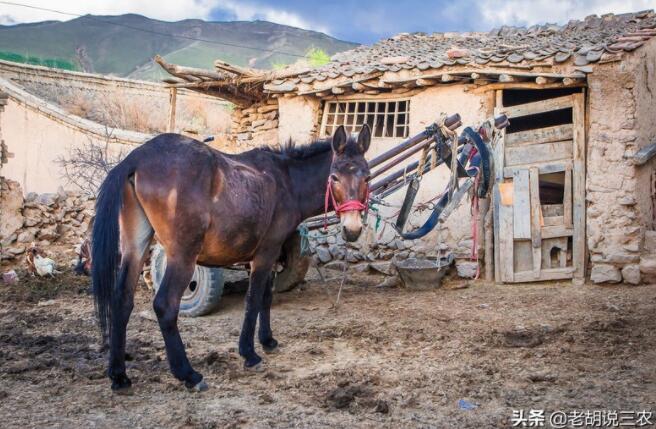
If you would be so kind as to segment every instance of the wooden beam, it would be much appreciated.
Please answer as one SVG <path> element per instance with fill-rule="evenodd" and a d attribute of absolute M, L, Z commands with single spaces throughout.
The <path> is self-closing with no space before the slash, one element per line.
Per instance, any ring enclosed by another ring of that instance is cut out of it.
<path fill-rule="evenodd" d="M 506 83 L 515 82 L 516 80 L 516 78 L 514 76 L 507 74 L 504 73 L 499 75 L 499 82 Z"/>
<path fill-rule="evenodd" d="M 479 94 L 484 92 L 491 91 L 509 89 L 552 89 L 570 87 L 586 87 L 585 81 L 582 80 L 567 86 L 562 83 L 554 82 L 556 83 L 542 85 L 532 82 L 526 82 L 504 83 L 496 82 L 470 89 L 468 91 L 475 94 Z"/>
<path fill-rule="evenodd" d="M 177 65 L 166 62 L 160 55 L 156 55 L 154 60 L 171 75 L 187 80 L 186 76 L 190 75 L 198 80 L 200 76 L 215 80 L 220 80 L 229 79 L 228 75 L 216 71 L 198 68 Z"/>
<path fill-rule="evenodd" d="M 167 133 L 171 133 L 175 131 L 176 120 L 177 92 L 177 88 L 173 87 L 169 89 L 170 95 L 169 118 L 168 116 Z"/>
<path fill-rule="evenodd" d="M 573 222 L 574 234 L 572 259 L 575 270 L 574 277 L 579 283 L 585 278 L 586 268 L 586 206 L 585 181 L 586 169 L 585 165 L 586 161 L 585 152 L 586 145 L 585 126 L 585 93 L 572 94 L 573 102 L 573 109 L 572 114 L 574 127 L 573 146 L 573 174 L 572 178 L 573 186 Z"/>
<path fill-rule="evenodd" d="M 523 164 L 515 166 L 507 167 L 503 167 L 503 177 L 508 178 L 512 177 L 517 170 L 529 168 L 533 166 L 538 167 L 540 174 L 548 174 L 552 173 L 565 171 L 567 167 L 571 168 L 572 162 L 571 160 L 566 160 L 555 163 L 541 163 Z"/>
<path fill-rule="evenodd" d="M 567 165 L 565 172 L 564 188 L 563 203 L 563 222 L 565 226 L 570 228 L 573 226 L 572 205 L 572 170 L 571 165 Z"/>
<path fill-rule="evenodd" d="M 538 280 L 542 281 L 553 280 L 567 279 L 572 277 L 573 267 L 567 267 L 563 268 L 559 268 L 545 269 L 541 270 Z M 531 282 L 535 281 L 534 275 L 534 271 L 523 271 L 515 273 L 514 277 L 516 282 Z"/>
<path fill-rule="evenodd" d="M 345 90 L 343 88 L 339 87 L 332 87 L 331 90 L 332 94 L 339 95 L 344 94 L 345 92 Z"/>
<path fill-rule="evenodd" d="M 531 167 L 529 171 L 530 203 L 530 212 L 531 238 L 533 258 L 533 268 L 534 278 L 537 279 L 540 274 L 542 257 L 541 250 L 542 243 L 541 222 L 541 210 L 539 192 L 539 171 L 537 167 Z"/>
<path fill-rule="evenodd" d="M 583 82 L 583 79 L 577 78 L 566 77 L 564 78 L 563 79 L 563 84 L 566 86 L 570 86 L 578 84 Z"/>
<path fill-rule="evenodd" d="M 546 143 L 558 141 L 571 140 L 573 137 L 573 128 L 572 124 L 564 124 L 566 125 L 561 125 L 525 131 L 507 134 L 505 138 L 506 145 L 509 146 Z"/>
<path fill-rule="evenodd" d="M 649 160 L 656 156 L 656 142 L 653 143 L 642 148 L 635 153 L 633 157 L 633 164 L 638 166 L 646 164 Z"/>
<path fill-rule="evenodd" d="M 512 166 L 522 164 L 531 164 L 537 162 L 553 162 L 563 160 L 571 159 L 573 154 L 573 144 L 572 140 L 558 142 L 546 143 L 535 145 L 529 145 L 511 146 L 505 148 L 505 166 Z"/>
<path fill-rule="evenodd" d="M 451 82 L 455 80 L 454 76 L 450 74 L 443 74 L 440 79 L 443 83 Z"/>
<path fill-rule="evenodd" d="M 435 82 L 433 80 L 420 78 L 416 80 L 415 83 L 418 86 L 430 86 L 435 84 Z"/>
<path fill-rule="evenodd" d="M 513 233 L 514 239 L 523 240 L 531 239 L 531 208 L 529 190 L 529 170 L 523 169 L 515 172 L 513 179 L 513 190 L 514 194 L 513 199 Z"/>
<path fill-rule="evenodd" d="M 498 207 L 498 212 L 499 232 L 498 236 L 499 242 L 499 265 L 501 281 L 506 282 L 514 282 L 514 251 L 513 228 L 513 211 L 512 202 L 509 204 L 504 204 L 504 199 L 503 194 L 513 190 L 504 188 L 512 187 L 512 183 L 499 183 L 500 200 Z"/>
<path fill-rule="evenodd" d="M 536 84 L 541 85 L 543 85 L 555 82 L 557 78 L 542 76 L 537 76 L 535 80 Z"/>
<path fill-rule="evenodd" d="M 367 87 L 361 83 L 359 82 L 353 82 L 351 86 L 354 91 L 363 91 L 367 89 Z"/>
<path fill-rule="evenodd" d="M 572 107 L 572 96 L 570 95 L 554 98 L 528 103 L 505 108 L 504 113 L 510 118 L 514 118 L 563 109 Z"/>

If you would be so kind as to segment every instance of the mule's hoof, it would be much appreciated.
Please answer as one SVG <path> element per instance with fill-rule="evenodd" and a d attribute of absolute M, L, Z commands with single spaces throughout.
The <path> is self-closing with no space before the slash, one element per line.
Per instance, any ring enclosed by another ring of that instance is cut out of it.
<path fill-rule="evenodd" d="M 265 371 L 265 367 L 263 363 L 259 362 L 254 365 L 250 366 L 244 364 L 244 367 L 245 371 L 258 373 L 263 372 Z"/>
<path fill-rule="evenodd" d="M 112 387 L 112 392 L 117 395 L 126 396 L 131 396 L 134 394 L 134 390 L 131 385 L 130 387 L 126 387 L 116 388 Z"/>
<path fill-rule="evenodd" d="M 122 374 L 112 378 L 112 384 L 111 388 L 114 393 L 124 395 L 130 395 L 133 393 L 131 380 L 124 374 Z"/>
<path fill-rule="evenodd" d="M 275 354 L 279 352 L 279 343 L 274 339 L 269 340 L 266 344 L 262 344 L 263 351 L 268 354 Z"/>
<path fill-rule="evenodd" d="M 203 380 L 202 380 L 196 384 L 197 385 L 191 387 L 187 387 L 190 391 L 203 392 L 207 391 L 209 388 L 208 384 Z"/>

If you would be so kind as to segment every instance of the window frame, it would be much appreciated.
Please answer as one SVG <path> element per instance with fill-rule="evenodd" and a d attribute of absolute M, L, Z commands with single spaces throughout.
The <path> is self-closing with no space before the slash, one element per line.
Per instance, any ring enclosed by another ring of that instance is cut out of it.
<path fill-rule="evenodd" d="M 373 98 L 330 100 L 325 100 L 322 112 L 321 122 L 318 135 L 322 138 L 330 137 L 335 128 L 340 125 L 345 125 L 348 131 L 354 132 L 358 124 L 358 116 L 364 115 L 364 123 L 373 123 L 372 130 L 372 138 L 379 139 L 404 139 L 408 137 L 410 124 L 410 98 L 390 98 L 381 99 Z M 382 135 L 377 135 L 376 118 L 383 116 Z M 393 113 L 393 124 L 391 125 L 392 135 L 387 137 L 388 120 Z M 405 123 L 399 123 L 398 119 L 400 115 L 405 115 Z M 399 111 L 399 104 L 406 102 L 404 111 Z M 379 111 L 380 104 L 384 104 L 384 112 Z M 391 104 L 394 103 L 394 112 L 389 112 Z M 363 103 L 365 107 L 364 111 L 360 112 L 359 109 Z M 372 103 L 375 109 L 371 113 L 369 108 Z M 344 105 L 344 112 L 339 111 L 340 105 Z M 338 123 L 339 116 L 344 116 L 342 122 Z M 332 123 L 328 124 L 328 119 L 332 114 Z M 330 111 L 331 106 L 335 106 L 334 111 Z M 368 120 L 371 115 L 374 119 L 372 121 Z M 330 126 L 330 133 L 326 132 Z M 353 106 L 352 112 L 350 107 Z"/>

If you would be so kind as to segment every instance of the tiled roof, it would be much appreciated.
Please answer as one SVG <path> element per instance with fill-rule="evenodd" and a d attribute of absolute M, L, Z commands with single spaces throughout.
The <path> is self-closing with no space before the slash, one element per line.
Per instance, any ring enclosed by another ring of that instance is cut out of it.
<path fill-rule="evenodd" d="M 437 33 L 430 35 L 421 33 L 409 34 L 405 33 L 381 41 L 371 46 L 363 46 L 335 55 L 329 64 L 298 76 L 302 82 L 307 83 L 343 76 L 348 77 L 380 71 L 398 71 L 404 69 L 428 70 L 457 65 L 514 64 L 571 63 L 577 66 L 582 66 L 612 57 L 621 52 L 635 50 L 656 34 L 656 15 L 653 10 L 634 13 L 597 16 L 590 16 L 581 21 L 573 20 L 563 26 L 551 24 L 533 26 L 528 28 L 502 27 L 487 33 Z"/>

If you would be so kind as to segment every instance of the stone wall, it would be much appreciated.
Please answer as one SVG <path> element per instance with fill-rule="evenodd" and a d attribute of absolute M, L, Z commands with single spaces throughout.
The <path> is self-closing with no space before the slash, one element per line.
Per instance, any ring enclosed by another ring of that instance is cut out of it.
<path fill-rule="evenodd" d="M 269 99 L 259 103 L 255 104 L 246 108 L 235 108 L 232 116 L 231 133 L 231 139 L 235 148 L 236 152 L 240 152 L 261 146 L 275 146 L 278 142 L 278 128 L 279 120 L 278 103 L 276 99 Z"/>
<path fill-rule="evenodd" d="M 587 203 L 587 243 L 591 260 L 591 279 L 595 282 L 625 282 L 635 284 L 648 280 L 656 273 L 656 262 L 653 251 L 649 251 L 654 236 L 647 232 L 653 227 L 653 215 L 651 207 L 649 178 L 655 164 L 637 167 L 632 164 L 632 156 L 637 150 L 653 141 L 656 136 L 656 124 L 653 114 L 656 92 L 654 86 L 654 62 L 656 58 L 656 41 L 651 41 L 634 54 L 628 55 L 620 62 L 596 65 L 594 71 L 588 78 L 589 121 L 588 134 L 586 199 Z"/>
<path fill-rule="evenodd" d="M 87 231 L 90 221 L 94 214 L 94 200 L 86 196 L 61 190 L 57 193 L 42 194 L 28 193 L 24 198 L 22 190 L 17 182 L 0 177 L 0 207 L 2 207 L 2 218 L 0 222 L 0 254 L 2 260 L 11 260 L 22 257 L 32 242 L 45 249 L 52 245 L 64 245 L 63 254 L 71 259 L 74 255 L 74 247 L 82 241 Z"/>
<path fill-rule="evenodd" d="M 346 260 L 352 263 L 364 261 L 387 260 L 392 258 L 403 259 L 410 257 L 453 253 L 462 274 L 473 275 L 476 264 L 469 260 L 473 243 L 471 237 L 471 217 L 469 204 L 466 199 L 445 223 L 438 225 L 435 230 L 421 240 L 403 240 L 388 223 L 383 222 L 375 229 L 376 219 L 371 215 L 369 226 L 357 243 L 344 244 L 340 236 L 332 228 L 327 236 L 321 236 L 318 232 L 312 233 L 311 248 L 316 260 L 325 263 L 337 260 Z M 410 99 L 409 135 L 415 135 L 437 120 L 442 113 L 460 113 L 465 124 L 477 124 L 484 120 L 487 109 L 486 97 L 465 91 L 464 86 L 434 87 L 398 95 L 335 97 L 330 101 L 373 99 L 378 100 L 391 99 Z M 314 97 L 295 96 L 278 98 L 279 113 L 277 141 L 285 141 L 290 138 L 302 145 L 318 137 L 322 103 Z M 424 176 L 415 202 L 425 202 L 444 190 L 450 177 L 450 170 L 444 165 Z M 248 147 L 257 146 L 258 142 L 251 138 L 256 134 L 247 126 L 254 121 L 250 118 L 259 108 L 242 110 L 233 123 L 233 128 L 239 125 L 243 141 L 248 142 Z M 374 138 L 367 154 L 368 160 L 399 144 L 403 138 Z M 391 207 L 377 207 L 381 216 L 387 218 L 395 215 L 405 195 L 404 190 L 399 190 L 385 199 Z M 414 229 L 422 225 L 430 212 L 424 211 L 411 214 L 406 229 Z M 399 168 L 420 158 L 418 154 L 400 164 Z"/>

